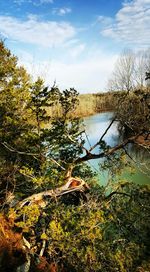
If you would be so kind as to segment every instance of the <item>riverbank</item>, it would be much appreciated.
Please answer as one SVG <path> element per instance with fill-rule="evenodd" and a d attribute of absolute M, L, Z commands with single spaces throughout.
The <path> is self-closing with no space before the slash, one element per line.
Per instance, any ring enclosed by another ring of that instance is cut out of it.
<path fill-rule="evenodd" d="M 105 112 L 109 112 L 114 111 L 114 104 L 113 102 L 114 98 L 114 94 L 109 92 L 105 93 L 89 94 L 85 94 L 79 95 L 79 103 L 73 114 L 74 115 L 78 117 L 86 117 L 97 114 L 98 113 Z"/>
<path fill-rule="evenodd" d="M 78 99 L 78 103 L 75 109 L 71 112 L 70 113 L 71 118 L 73 118 L 77 117 L 82 118 L 94 115 L 99 113 L 108 112 L 113 112 L 115 108 L 116 93 L 114 92 L 109 92 L 105 93 L 101 93 L 85 94 L 79 94 Z M 58 117 L 62 116 L 62 110 L 60 105 L 57 101 L 57 103 L 49 108 L 48 109 L 48 115 L 52 117 Z"/>
<path fill-rule="evenodd" d="M 140 135 L 136 140 L 138 146 L 134 145 L 134 147 L 130 144 L 127 149 L 128 155 L 130 156 L 126 158 L 129 163 L 128 167 L 122 168 L 122 174 L 120 178 L 137 184 L 150 184 L 150 161 L 149 154 L 147 148 L 150 143 L 150 135 L 146 140 L 144 135 Z M 86 132 L 85 141 L 85 146 L 87 149 L 95 144 L 101 137 L 108 126 L 112 118 L 113 114 L 112 112 L 106 112 L 84 118 L 84 123 Z M 109 170 L 100 169 L 100 167 L 103 163 L 103 158 L 98 160 L 91 160 L 90 165 L 94 171 L 98 174 L 98 179 L 100 184 L 104 186 L 108 183 L 109 179 Z M 113 147 L 119 143 L 120 139 L 117 122 L 114 123 L 109 130 L 105 136 L 104 139 L 108 145 Z M 98 146 L 93 150 L 95 154 L 99 152 L 99 148 Z M 88 140 L 86 139 L 88 135 Z M 117 175 L 116 178 L 117 181 Z"/>

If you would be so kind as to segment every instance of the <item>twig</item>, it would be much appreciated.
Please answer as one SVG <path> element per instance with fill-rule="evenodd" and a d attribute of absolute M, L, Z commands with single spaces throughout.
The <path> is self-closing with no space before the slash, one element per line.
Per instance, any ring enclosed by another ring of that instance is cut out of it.
<path fill-rule="evenodd" d="M 76 144 L 78 144 L 78 146 L 82 148 L 86 153 L 89 153 L 89 150 L 87 149 L 82 145 L 80 144 L 82 143 L 77 143 L 76 141 L 72 139 L 70 135 L 67 136 L 70 140 L 71 141 Z"/>
<path fill-rule="evenodd" d="M 3 146 L 11 152 L 16 153 L 23 155 L 32 156 L 37 160 L 39 159 L 36 157 L 41 157 L 41 154 L 35 153 L 25 152 L 17 150 L 14 148 L 10 146 L 5 142 L 0 144 L 4 145 Z M 50 160 L 59 166 L 62 170 L 67 170 L 59 164 L 56 160 L 51 157 L 50 156 Z M 42 154 L 43 157 L 47 157 L 46 156 Z"/>
<path fill-rule="evenodd" d="M 31 245 L 30 244 L 24 236 L 23 237 L 23 241 L 25 246 L 29 249 L 31 248 Z"/>
<path fill-rule="evenodd" d="M 19 151 L 10 146 L 5 142 L 4 142 L 2 143 L 1 143 L 5 148 L 14 153 L 17 153 L 23 155 L 34 156 L 35 158 L 36 160 L 37 158 L 35 156 L 39 157 L 39 155 L 40 154 L 27 152 Z"/>
<path fill-rule="evenodd" d="M 115 191 L 109 194 L 109 195 L 105 197 L 105 199 L 109 199 L 110 198 L 114 195 L 117 194 L 125 196 L 131 197 L 131 195 L 123 192 L 119 192 Z"/>
<path fill-rule="evenodd" d="M 42 246 L 39 256 L 42 257 L 44 253 L 46 245 L 46 240 L 43 240 L 42 242 Z"/>
<path fill-rule="evenodd" d="M 50 156 L 50 160 L 53 162 L 63 170 L 65 171 L 66 169 L 63 167 L 55 160 L 51 157 Z"/>
<path fill-rule="evenodd" d="M 102 152 L 98 154 L 93 154 L 89 152 L 89 153 L 82 157 L 76 159 L 74 163 L 76 164 L 80 163 L 93 159 L 97 159 L 108 156 L 113 154 L 118 150 L 122 148 L 128 144 L 129 143 L 130 143 L 134 142 L 139 135 L 141 135 L 141 133 L 135 136 L 133 136 L 127 139 L 123 142 L 120 144 L 108 149 L 107 151 Z"/>
<path fill-rule="evenodd" d="M 127 151 L 125 147 L 123 147 L 123 151 L 124 150 L 126 155 L 135 163 L 137 162 L 130 156 L 130 155 Z"/>
<path fill-rule="evenodd" d="M 89 149 L 89 153 L 90 152 L 94 149 L 95 149 L 96 146 L 99 145 L 102 140 L 107 133 L 110 128 L 116 119 L 117 118 L 113 118 L 113 119 L 105 131 L 102 135 L 98 142 Z"/>

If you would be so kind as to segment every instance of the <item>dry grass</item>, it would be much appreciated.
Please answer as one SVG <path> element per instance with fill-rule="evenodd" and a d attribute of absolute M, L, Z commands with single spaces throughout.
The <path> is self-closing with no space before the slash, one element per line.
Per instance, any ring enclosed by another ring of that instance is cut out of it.
<path fill-rule="evenodd" d="M 76 108 L 76 109 L 72 111 L 71 116 L 72 117 L 83 117 L 93 115 L 100 112 L 111 111 L 115 110 L 114 109 L 113 104 L 114 106 L 114 94 L 112 93 L 98 93 L 96 94 L 83 94 L 79 95 L 79 103 Z M 61 105 L 58 103 L 48 109 L 48 115 L 53 117 L 57 117 L 62 115 Z"/>

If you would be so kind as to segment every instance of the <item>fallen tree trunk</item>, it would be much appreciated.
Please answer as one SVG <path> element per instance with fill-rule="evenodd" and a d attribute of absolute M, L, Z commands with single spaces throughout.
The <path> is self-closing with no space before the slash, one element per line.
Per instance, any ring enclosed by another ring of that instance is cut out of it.
<path fill-rule="evenodd" d="M 0 240 L 0 270 L 4 271 L 9 270 L 20 272 L 28 272 L 30 268 L 31 262 L 31 255 L 30 253 L 31 245 L 22 234 L 19 234 L 12 231 L 10 226 L 8 225 L 6 230 L 6 218 L 2 221 L 0 217 L 0 221 L 1 221 L 5 223 L 4 228 L 1 222 L 0 227 L 0 236 L 2 236 Z M 46 206 L 51 198 L 55 198 L 60 197 L 66 194 L 69 194 L 76 191 L 83 192 L 87 190 L 89 188 L 85 181 L 81 179 L 77 178 L 70 177 L 69 179 L 68 177 L 66 184 L 60 187 L 53 190 L 49 190 L 35 194 L 32 195 L 24 199 L 18 203 L 14 204 L 15 209 L 20 209 L 24 207 L 24 206 L 28 206 L 33 204 L 37 204 L 38 205 L 42 208 Z M 47 241 L 43 240 L 42 247 L 40 251 L 39 256 L 42 257 L 45 249 L 46 242 Z M 17 252 L 18 256 L 21 256 L 18 254 L 22 254 L 23 258 L 19 260 L 14 257 L 14 252 Z M 6 260 L 8 256 L 11 262 L 8 266 L 8 270 L 6 269 L 7 263 L 10 263 Z M 7 247 L 8 248 L 10 252 L 10 257 L 7 253 L 6 255 L 6 259 L 4 253 L 8 250 L 7 249 Z M 16 240 L 18 236 L 19 237 L 19 241 L 17 244 Z M 6 249 L 3 253 L 2 248 L 6 247 Z M 4 245 L 5 246 L 1 246 L 3 241 Z M 50 269 L 49 271 L 55 271 L 51 269 Z M 9 248 L 9 246 L 11 248 L 11 252 Z M 11 243 L 11 238 L 12 240 L 13 243 Z M 3 238 L 3 235 L 5 239 L 1 239 Z M 16 244 L 18 246 L 15 246 L 15 242 Z M 6 236 L 8 236 L 7 238 L 6 240 Z"/>
<path fill-rule="evenodd" d="M 26 205 L 28 206 L 32 204 L 37 204 L 41 207 L 45 207 L 48 203 L 48 199 L 52 197 L 55 198 L 77 191 L 83 192 L 84 191 L 88 189 L 89 189 L 89 187 L 84 180 L 76 178 L 70 177 L 72 178 L 69 178 L 66 184 L 60 187 L 53 190 L 49 190 L 35 194 L 32 195 L 26 198 L 17 204 L 17 208 L 21 208 Z"/>

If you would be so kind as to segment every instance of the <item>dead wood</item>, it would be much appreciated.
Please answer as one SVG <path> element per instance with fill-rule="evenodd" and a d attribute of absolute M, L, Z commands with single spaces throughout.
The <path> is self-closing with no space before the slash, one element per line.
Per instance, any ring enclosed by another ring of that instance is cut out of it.
<path fill-rule="evenodd" d="M 70 177 L 72 178 L 69 178 L 66 184 L 60 187 L 53 190 L 49 190 L 35 194 L 32 195 L 26 198 L 17 204 L 17 208 L 21 208 L 26 205 L 36 204 L 40 206 L 41 207 L 45 207 L 48 203 L 48 199 L 53 197 L 54 198 L 60 197 L 66 194 L 72 193 L 73 192 L 78 191 L 82 192 L 89 188 L 89 187 L 84 180 L 76 178 Z"/>

